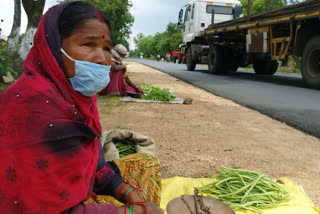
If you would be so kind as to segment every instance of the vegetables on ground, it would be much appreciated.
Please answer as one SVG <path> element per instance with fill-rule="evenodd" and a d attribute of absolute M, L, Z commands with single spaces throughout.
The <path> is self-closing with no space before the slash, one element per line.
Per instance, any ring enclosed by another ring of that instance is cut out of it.
<path fill-rule="evenodd" d="M 175 96 L 171 94 L 169 90 L 167 89 L 163 89 L 157 86 L 153 85 L 142 85 L 142 89 L 146 95 L 141 99 L 148 100 L 152 100 L 156 101 L 169 102 L 175 99 Z"/>
<path fill-rule="evenodd" d="M 246 170 L 226 168 L 224 166 L 219 172 L 218 176 L 214 177 L 214 182 L 199 188 L 199 191 L 219 200 L 225 203 L 235 210 L 250 210 L 256 213 L 264 213 L 259 209 L 266 208 L 273 208 L 279 206 L 290 199 L 289 193 L 278 184 L 264 175 L 256 172 Z"/>

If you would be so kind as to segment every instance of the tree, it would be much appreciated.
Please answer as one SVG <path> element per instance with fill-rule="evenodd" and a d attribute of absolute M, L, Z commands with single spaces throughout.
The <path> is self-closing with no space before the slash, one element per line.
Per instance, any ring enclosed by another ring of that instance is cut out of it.
<path fill-rule="evenodd" d="M 42 15 L 45 3 L 45 0 L 35 0 L 37 1 L 31 0 L 22 0 L 22 3 L 28 18 L 28 23 L 26 31 L 24 36 L 22 40 L 21 46 L 19 52 L 20 57 L 24 60 L 29 52 L 29 51 L 33 45 L 33 38 L 36 31 Z"/>
<path fill-rule="evenodd" d="M 252 9 L 251 14 L 254 14 L 271 10 L 273 9 L 282 7 L 286 5 L 286 0 L 251 0 L 252 2 Z M 247 16 L 248 6 L 248 0 L 240 0 L 242 5 L 244 9 L 244 15 Z M 288 0 L 291 1 L 296 1 L 294 0 Z"/>
<path fill-rule="evenodd" d="M 13 53 L 18 51 L 18 45 L 20 32 L 21 20 L 21 0 L 14 0 L 14 11 L 13 24 L 10 35 L 9 34 L 8 41 L 9 50 L 12 54 Z"/>
<path fill-rule="evenodd" d="M 129 48 L 129 42 L 128 44 L 129 37 L 131 33 L 131 28 L 134 21 L 134 17 L 132 15 L 129 10 L 132 6 L 131 0 L 82 0 L 82 1 L 90 4 L 101 11 L 103 15 L 107 17 L 110 23 L 111 27 L 111 39 L 114 45 L 118 44 L 122 44 L 128 48 Z M 72 0 L 65 0 L 62 2 L 70 1 L 74 1 Z"/>
<path fill-rule="evenodd" d="M 145 36 L 141 33 L 138 34 L 134 39 L 137 51 L 132 52 L 132 54 L 134 54 L 138 52 L 140 52 L 144 53 L 146 57 L 150 57 L 155 56 L 159 53 L 162 57 L 163 56 L 167 53 L 171 53 L 172 51 L 173 50 L 178 48 L 178 47 L 182 42 L 182 26 L 179 26 L 174 23 L 169 23 L 165 32 L 159 33 L 157 33 L 153 36 Z"/>

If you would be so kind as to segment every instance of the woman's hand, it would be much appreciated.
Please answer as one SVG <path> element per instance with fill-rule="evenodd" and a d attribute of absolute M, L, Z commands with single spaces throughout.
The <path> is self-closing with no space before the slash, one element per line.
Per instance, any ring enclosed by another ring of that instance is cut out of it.
<path fill-rule="evenodd" d="M 141 203 L 126 205 L 123 206 L 118 208 L 118 213 L 121 214 L 129 214 L 128 209 L 126 206 L 130 206 L 132 210 L 132 205 L 134 208 L 134 213 L 137 214 L 163 214 L 164 212 L 164 210 L 163 210 L 154 203 L 150 202 L 144 202 L 146 203 Z"/>
<path fill-rule="evenodd" d="M 127 202 L 134 202 L 145 201 L 145 199 L 140 196 L 134 189 L 133 191 L 132 191 L 124 197 L 124 201 Z"/>
<path fill-rule="evenodd" d="M 133 191 L 126 195 L 124 199 L 127 203 L 131 203 L 134 207 L 135 211 L 136 214 L 145 214 L 146 212 L 145 207 L 142 205 L 140 204 L 144 204 L 147 208 L 148 210 L 148 214 L 163 214 L 164 212 L 164 210 L 163 210 L 154 203 L 153 202 L 137 203 L 134 202 L 138 202 L 145 201 L 145 199 L 140 196 L 136 191 Z"/>
<path fill-rule="evenodd" d="M 164 212 L 164 210 L 163 210 L 154 203 L 150 202 L 145 202 L 147 203 L 137 204 L 132 205 L 134 206 L 135 212 L 137 214 L 163 214 Z"/>
<path fill-rule="evenodd" d="M 148 214 L 163 214 L 164 212 L 164 210 L 159 207 L 154 203 L 150 202 L 149 202 L 145 203 L 145 204 L 148 209 Z M 147 212 L 142 213 L 144 214 Z M 142 205 L 137 205 L 140 206 Z"/>
<path fill-rule="evenodd" d="M 123 74 L 125 74 L 127 70 L 126 66 L 124 65 L 122 66 L 124 66 L 122 70 Z"/>
<path fill-rule="evenodd" d="M 135 87 L 137 92 L 141 94 L 145 94 L 144 93 L 141 87 L 137 86 Z"/>

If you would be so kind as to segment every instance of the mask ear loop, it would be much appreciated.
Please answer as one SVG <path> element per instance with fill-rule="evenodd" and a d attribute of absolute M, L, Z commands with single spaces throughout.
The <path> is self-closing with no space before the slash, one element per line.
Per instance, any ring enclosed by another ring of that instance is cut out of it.
<path fill-rule="evenodd" d="M 76 61 L 72 58 L 61 48 L 61 52 L 69 59 L 70 59 L 70 60 L 75 62 Z"/>

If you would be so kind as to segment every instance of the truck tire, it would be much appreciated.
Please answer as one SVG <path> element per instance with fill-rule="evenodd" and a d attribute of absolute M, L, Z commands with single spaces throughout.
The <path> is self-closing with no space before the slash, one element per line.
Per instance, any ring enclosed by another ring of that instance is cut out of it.
<path fill-rule="evenodd" d="M 217 74 L 222 74 L 227 72 L 225 68 L 224 61 L 224 48 L 220 46 L 212 46 L 210 45 L 208 57 L 208 68 L 210 73 Z"/>
<path fill-rule="evenodd" d="M 196 66 L 196 61 L 195 63 L 192 59 L 192 51 L 190 46 L 187 50 L 186 58 L 186 62 L 187 68 L 189 71 L 194 71 Z"/>
<path fill-rule="evenodd" d="M 313 88 L 315 88 L 320 89 L 320 36 L 315 36 L 308 41 L 303 51 L 302 57 L 301 70 L 303 78 L 307 85 Z"/>
<path fill-rule="evenodd" d="M 231 71 L 234 72 L 236 72 L 238 70 L 239 66 L 237 65 L 232 65 L 231 67 Z"/>
<path fill-rule="evenodd" d="M 181 64 L 182 62 L 182 54 L 179 54 L 178 59 L 178 64 Z"/>
<path fill-rule="evenodd" d="M 175 56 L 173 59 L 173 63 L 175 64 L 177 60 L 177 58 Z"/>
<path fill-rule="evenodd" d="M 235 57 L 233 55 L 232 50 L 233 49 L 225 47 L 227 48 L 224 48 L 224 59 L 229 60 L 227 61 L 229 62 L 225 63 L 225 66 L 226 72 L 236 72 L 238 70 L 239 66 L 237 62 Z"/>
<path fill-rule="evenodd" d="M 277 61 L 269 59 L 270 60 L 255 60 L 254 64 L 253 62 L 253 67 L 256 74 L 261 75 L 273 75 L 277 70 L 279 65 Z"/>

